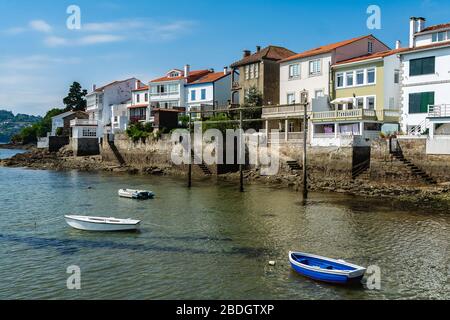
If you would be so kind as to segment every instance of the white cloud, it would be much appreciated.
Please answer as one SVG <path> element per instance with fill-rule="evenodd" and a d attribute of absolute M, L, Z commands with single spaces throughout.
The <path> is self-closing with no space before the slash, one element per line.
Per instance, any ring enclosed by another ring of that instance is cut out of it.
<path fill-rule="evenodd" d="M 42 20 L 33 20 L 29 22 L 29 26 L 32 30 L 45 33 L 49 33 L 52 32 L 52 28 L 46 21 Z"/>
<path fill-rule="evenodd" d="M 58 65 L 70 65 L 77 64 L 81 63 L 81 59 L 74 57 L 55 57 L 44 55 L 29 55 L 31 56 L 17 57 L 1 57 L 0 61 L 0 71 L 4 72 L 10 70 L 16 71 L 19 70 L 35 70 Z"/>
<path fill-rule="evenodd" d="M 53 36 L 47 37 L 44 41 L 45 44 L 50 47 L 73 46 L 86 46 L 100 44 L 110 43 L 123 41 L 125 39 L 121 36 L 108 34 L 101 34 L 97 35 L 90 35 L 72 39 L 68 38 L 59 37 Z"/>

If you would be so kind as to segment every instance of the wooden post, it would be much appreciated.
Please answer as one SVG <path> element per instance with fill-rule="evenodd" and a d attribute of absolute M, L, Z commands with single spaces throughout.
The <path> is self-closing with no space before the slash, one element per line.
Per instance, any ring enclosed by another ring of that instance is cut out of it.
<path fill-rule="evenodd" d="M 192 117 L 190 111 L 189 113 L 189 137 L 190 141 L 189 146 L 189 156 L 188 175 L 188 188 L 191 188 L 192 186 L 192 161 L 193 163 L 192 154 Z"/>
<path fill-rule="evenodd" d="M 240 111 L 240 122 L 239 126 L 240 130 L 240 137 L 239 141 L 240 141 L 238 148 L 239 156 L 240 164 L 239 162 L 240 180 L 240 192 L 244 192 L 244 186 L 243 171 L 242 156 L 244 156 L 244 160 L 245 158 L 245 152 L 244 155 L 241 154 L 242 150 L 242 145 L 244 137 L 242 134 L 243 124 L 243 113 L 241 109 Z"/>
<path fill-rule="evenodd" d="M 303 152 L 303 199 L 306 200 L 308 196 L 308 192 L 307 171 L 307 123 L 308 119 L 307 114 L 308 99 L 308 95 L 307 91 L 303 91 L 301 94 L 301 102 L 303 103 L 304 109 L 304 114 L 303 118 L 304 126 L 304 131 Z"/>

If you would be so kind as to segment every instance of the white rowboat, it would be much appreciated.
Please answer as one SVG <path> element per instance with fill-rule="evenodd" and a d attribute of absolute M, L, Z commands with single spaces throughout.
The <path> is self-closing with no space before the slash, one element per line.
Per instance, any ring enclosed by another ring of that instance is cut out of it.
<path fill-rule="evenodd" d="M 79 216 L 71 215 L 66 215 L 65 218 L 66 222 L 72 227 L 79 230 L 90 231 L 127 231 L 138 230 L 141 222 L 140 220 L 124 219 L 111 218 L 99 217 Z"/>
<path fill-rule="evenodd" d="M 151 191 L 141 190 L 125 189 L 121 189 L 118 191 L 118 195 L 121 197 L 133 199 L 142 199 L 140 200 L 150 199 L 154 197 L 154 193 Z"/>

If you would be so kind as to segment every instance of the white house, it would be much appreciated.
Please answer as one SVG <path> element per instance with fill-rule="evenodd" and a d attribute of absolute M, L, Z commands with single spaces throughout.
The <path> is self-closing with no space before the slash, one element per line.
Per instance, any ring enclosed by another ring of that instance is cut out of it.
<path fill-rule="evenodd" d="M 89 115 L 90 124 L 96 123 L 98 127 L 97 133 L 99 138 L 104 135 L 102 134 L 111 132 L 111 125 L 112 111 L 111 106 L 121 104 L 125 101 L 131 99 L 132 90 L 136 88 L 136 84 L 139 80 L 135 78 L 131 78 L 120 81 L 115 81 L 99 88 L 94 85 L 93 91 L 86 96 L 87 103 L 87 107 L 86 111 Z"/>
<path fill-rule="evenodd" d="M 191 83 L 205 76 L 212 72 L 209 70 L 201 70 L 191 71 L 189 65 L 186 65 L 183 71 L 179 69 L 173 69 L 166 73 L 166 75 L 160 78 L 150 81 L 149 85 L 150 103 L 150 109 L 156 108 L 157 109 L 185 109 L 187 97 L 186 89 L 186 85 Z"/>
<path fill-rule="evenodd" d="M 301 93 L 304 89 L 308 94 L 310 105 L 310 111 L 329 111 L 330 107 L 329 103 L 332 99 L 333 91 L 333 83 L 331 75 L 331 66 L 339 62 L 353 58 L 389 50 L 387 46 L 372 35 L 364 36 L 323 46 L 294 55 L 280 61 L 280 107 L 267 108 L 263 110 L 263 117 L 266 121 L 265 125 L 267 129 L 279 129 L 282 133 L 282 140 L 299 140 L 302 136 L 301 132 L 304 130 L 304 125 L 300 119 L 303 114 L 303 108 L 295 104 L 300 102 L 301 98 Z"/>
<path fill-rule="evenodd" d="M 211 72 L 202 77 L 201 78 L 186 85 L 187 99 L 186 97 L 188 111 L 195 110 L 202 110 L 200 111 L 212 110 L 215 108 L 224 108 L 229 105 L 231 98 L 231 72 L 228 71 L 228 68 L 224 68 L 224 72 Z M 193 118 L 200 118 L 201 114 L 193 114 Z"/>
<path fill-rule="evenodd" d="M 430 128 L 430 122 L 428 118 L 431 113 L 435 118 L 437 109 L 441 108 L 445 111 L 445 105 L 450 105 L 450 23 L 426 27 L 425 26 L 426 19 L 413 17 L 410 21 L 410 38 L 409 49 L 401 53 L 402 69 L 402 130 L 406 133 L 413 134 L 423 132 Z"/>

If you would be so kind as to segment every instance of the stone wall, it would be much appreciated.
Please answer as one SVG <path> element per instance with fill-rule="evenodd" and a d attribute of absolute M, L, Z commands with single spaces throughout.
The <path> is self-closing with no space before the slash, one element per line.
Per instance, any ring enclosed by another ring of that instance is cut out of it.
<path fill-rule="evenodd" d="M 59 136 L 51 136 L 49 137 L 48 138 L 48 148 L 50 152 L 55 152 L 59 151 L 62 147 L 68 145 L 69 143 L 69 137 Z"/>
<path fill-rule="evenodd" d="M 71 144 L 74 156 L 84 156 L 99 155 L 100 152 L 99 147 L 98 139 L 96 138 L 71 138 L 71 140 L 70 144 Z"/>

